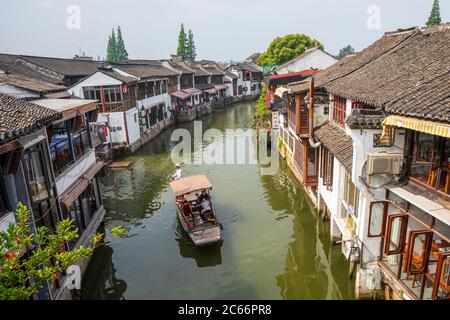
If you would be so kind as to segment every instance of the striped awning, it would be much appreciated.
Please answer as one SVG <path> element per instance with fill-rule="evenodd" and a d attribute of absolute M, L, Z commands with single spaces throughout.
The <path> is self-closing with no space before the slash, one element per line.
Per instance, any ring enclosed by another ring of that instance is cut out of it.
<path fill-rule="evenodd" d="M 434 135 L 450 138 L 450 125 L 443 123 L 428 121 L 414 118 L 392 115 L 385 118 L 383 122 L 383 127 L 388 126 L 409 129 Z"/>

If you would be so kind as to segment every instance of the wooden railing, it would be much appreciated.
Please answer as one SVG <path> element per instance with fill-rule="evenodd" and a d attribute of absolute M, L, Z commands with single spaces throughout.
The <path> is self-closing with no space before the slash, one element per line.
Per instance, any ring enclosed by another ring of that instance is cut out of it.
<path fill-rule="evenodd" d="M 105 102 L 104 107 L 101 102 L 98 103 L 99 111 L 102 112 L 122 112 L 130 109 L 134 107 L 133 103 L 129 100 L 123 100 L 125 101 L 115 102 Z"/>

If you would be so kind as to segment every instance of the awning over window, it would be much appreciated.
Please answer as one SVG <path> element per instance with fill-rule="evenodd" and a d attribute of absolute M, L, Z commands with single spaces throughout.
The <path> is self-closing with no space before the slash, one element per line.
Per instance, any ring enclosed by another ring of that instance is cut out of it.
<path fill-rule="evenodd" d="M 201 94 L 202 92 L 201 90 L 194 88 L 187 88 L 189 89 L 185 89 L 181 90 L 189 94 Z"/>
<path fill-rule="evenodd" d="M 443 123 L 428 121 L 414 118 L 392 115 L 385 118 L 383 122 L 383 126 L 389 126 L 409 129 L 434 135 L 450 138 L 450 125 Z"/>
<path fill-rule="evenodd" d="M 205 89 L 207 90 L 203 90 L 207 93 L 212 94 L 216 94 L 217 92 L 217 90 L 215 89 Z"/>
<path fill-rule="evenodd" d="M 175 92 L 174 92 L 170 94 L 170 95 L 174 96 L 183 100 L 189 98 L 190 96 L 190 94 L 182 91 L 180 90 Z"/>
<path fill-rule="evenodd" d="M 75 183 L 67 190 L 61 198 L 61 204 L 68 210 L 73 202 L 77 199 L 88 186 L 89 184 L 89 180 L 82 178 L 78 179 L 77 179 Z"/>
<path fill-rule="evenodd" d="M 85 178 L 89 180 L 90 180 L 95 177 L 96 174 L 103 168 L 105 164 L 103 161 L 100 161 L 95 164 L 95 165 L 88 169 L 84 175 Z"/>
<path fill-rule="evenodd" d="M 227 88 L 227 86 L 222 84 L 218 84 L 214 86 L 216 88 L 214 89 L 221 90 L 226 90 Z"/>
<path fill-rule="evenodd" d="M 62 195 L 61 200 L 61 204 L 68 210 L 73 202 L 80 196 L 90 183 L 92 178 L 94 178 L 97 173 L 103 168 L 105 162 L 100 161 L 86 171 L 84 175 L 75 181 L 69 189 Z"/>

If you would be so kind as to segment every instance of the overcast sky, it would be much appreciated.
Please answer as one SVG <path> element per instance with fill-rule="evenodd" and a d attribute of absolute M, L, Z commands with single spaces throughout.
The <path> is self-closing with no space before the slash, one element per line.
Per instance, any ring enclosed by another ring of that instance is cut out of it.
<path fill-rule="evenodd" d="M 364 48 L 388 31 L 403 27 L 424 26 L 434 0 L 263 0 L 71 0 L 0 0 L 0 52 L 61 57 L 71 57 L 75 54 L 82 52 L 95 57 L 105 57 L 107 41 L 112 27 L 120 25 L 124 35 L 125 44 L 131 58 L 147 58 L 151 59 L 166 58 L 176 50 L 180 22 L 193 31 L 199 59 L 209 59 L 223 61 L 231 59 L 240 60 L 255 52 L 263 52 L 274 37 L 290 33 L 304 33 L 322 42 L 326 51 L 335 54 L 349 43 L 358 51 Z M 450 0 L 441 0 L 441 16 L 443 21 L 450 21 Z M 71 5 L 75 5 L 75 11 L 67 12 Z M 80 15 L 75 14 L 79 7 Z"/>

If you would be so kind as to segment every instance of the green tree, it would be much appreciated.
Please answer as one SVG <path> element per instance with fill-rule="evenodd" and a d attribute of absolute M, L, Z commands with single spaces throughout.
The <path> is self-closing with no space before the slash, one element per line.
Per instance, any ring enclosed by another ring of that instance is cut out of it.
<path fill-rule="evenodd" d="M 196 57 L 196 50 L 193 33 L 191 32 L 193 31 L 189 30 L 188 35 L 187 45 L 186 52 L 186 58 L 190 60 L 194 61 Z"/>
<path fill-rule="evenodd" d="M 343 58 L 349 54 L 351 54 L 355 52 L 354 48 L 352 46 L 348 45 L 347 46 L 341 49 L 337 57 L 339 60 Z"/>
<path fill-rule="evenodd" d="M 17 223 L 10 223 L 5 231 L 0 233 L 0 300 L 21 300 L 28 299 L 38 292 L 45 281 L 59 281 L 62 274 L 66 271 L 68 266 L 75 264 L 91 256 L 94 250 L 103 241 L 103 234 L 95 234 L 89 246 L 81 246 L 66 252 L 65 243 L 74 242 L 78 239 L 78 230 L 73 225 L 73 221 L 68 219 L 58 222 L 56 230 L 53 234 L 45 227 L 38 228 L 34 234 L 31 222 L 31 214 L 27 207 L 19 203 L 16 211 Z M 111 229 L 113 236 L 124 236 L 125 230 L 120 227 L 115 227 Z M 25 252 L 29 254 L 27 258 L 23 257 Z"/>
<path fill-rule="evenodd" d="M 181 27 L 178 39 L 177 55 L 179 55 L 183 57 L 183 59 L 186 59 L 187 57 L 187 46 L 188 42 L 186 33 L 185 32 L 183 23 L 181 23 Z"/>
<path fill-rule="evenodd" d="M 271 112 L 267 107 L 266 105 L 267 87 L 263 82 L 262 84 L 262 88 L 261 89 L 260 96 L 257 101 L 256 107 L 256 111 L 254 117 L 254 124 L 257 129 L 266 128 L 271 128 Z"/>
<path fill-rule="evenodd" d="M 430 15 L 426 23 L 427 28 L 428 27 L 441 24 L 440 9 L 439 0 L 434 0 L 434 1 Z"/>
<path fill-rule="evenodd" d="M 289 34 L 282 37 L 278 37 L 273 40 L 270 44 L 266 51 L 261 54 L 256 62 L 261 66 L 268 65 L 279 65 L 284 63 L 300 55 L 309 47 L 313 46 L 317 46 L 323 49 L 323 45 L 317 40 L 313 39 L 306 35 L 297 33 L 299 34 Z"/>
<path fill-rule="evenodd" d="M 120 26 L 118 26 L 117 31 L 117 41 L 116 45 L 117 61 L 127 61 L 128 59 L 128 53 L 125 47 L 124 41 L 122 35 L 121 29 Z"/>
<path fill-rule="evenodd" d="M 115 34 L 114 28 L 113 27 L 112 31 L 111 35 L 110 35 L 107 47 L 107 54 L 106 54 L 108 63 L 109 62 L 113 62 L 118 61 L 117 48 L 117 40 Z"/>

